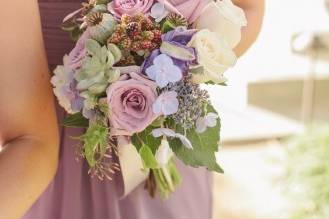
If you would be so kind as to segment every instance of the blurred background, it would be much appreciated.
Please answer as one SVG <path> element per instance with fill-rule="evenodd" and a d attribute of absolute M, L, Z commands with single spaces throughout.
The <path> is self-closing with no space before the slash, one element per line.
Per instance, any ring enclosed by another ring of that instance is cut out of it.
<path fill-rule="evenodd" d="M 222 121 L 222 145 L 217 159 L 227 173 L 223 175 L 215 175 L 215 188 L 214 219 L 329 219 L 329 58 L 329 1 L 323 0 L 265 0 L 267 4 L 263 29 L 257 41 L 251 50 L 239 60 L 238 64 L 225 75 L 229 79 L 227 87 L 206 86 L 221 115 Z"/>

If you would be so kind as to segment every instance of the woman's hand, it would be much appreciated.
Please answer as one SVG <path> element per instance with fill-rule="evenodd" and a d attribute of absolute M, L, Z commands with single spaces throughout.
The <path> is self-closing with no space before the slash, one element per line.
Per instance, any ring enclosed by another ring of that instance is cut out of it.
<path fill-rule="evenodd" d="M 247 26 L 243 28 L 242 35 L 242 39 L 238 46 L 234 49 L 237 55 L 240 56 L 245 53 L 254 42 L 256 39 L 260 31 L 263 19 L 265 5 L 264 0 L 233 0 L 234 3 L 240 7 L 243 8 L 246 14 L 248 22 Z"/>
<path fill-rule="evenodd" d="M 0 219 L 16 219 L 22 217 L 45 189 L 56 173 L 59 143 L 56 115 L 53 102 L 53 97 L 49 80 L 49 75 L 43 43 L 37 0 L 22 1 L 18 0 L 2 1 L 2 7 L 6 9 L 0 13 L 1 24 L 0 29 L 0 142 L 0 177 Z"/>

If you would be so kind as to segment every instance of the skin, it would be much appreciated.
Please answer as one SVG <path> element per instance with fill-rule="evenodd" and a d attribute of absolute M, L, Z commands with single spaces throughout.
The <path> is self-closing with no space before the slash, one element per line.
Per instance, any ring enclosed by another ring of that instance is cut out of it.
<path fill-rule="evenodd" d="M 30 4 L 22 4 L 22 0 L 10 0 L 2 3 L 3 8 L 15 8 L 15 13 L 11 10 L 3 10 L 0 14 L 1 23 L 0 28 L 0 46 L 2 50 L 0 54 L 0 148 L 3 148 L 0 152 L 0 219 L 20 219 L 42 193 L 54 177 L 57 167 L 58 161 L 59 137 L 53 97 L 51 89 L 49 74 L 42 37 L 42 33 L 37 0 L 28 0 Z M 248 27 L 244 28 L 241 42 L 235 49 L 236 53 L 240 56 L 250 47 L 257 37 L 261 26 L 264 8 L 264 0 L 235 0 L 236 4 L 245 9 L 249 23 Z"/>
<path fill-rule="evenodd" d="M 49 73 L 42 39 L 42 35 L 37 0 L 30 0 L 23 5 L 21 0 L 11 0 L 2 2 L 4 8 L 11 8 L 16 10 L 3 10 L 0 14 L 1 23 L 0 28 L 0 46 L 1 50 L 0 57 L 0 145 L 3 149 L 0 153 L 0 219 L 18 219 L 27 211 L 45 189 L 52 179 L 56 171 L 57 165 L 59 142 L 56 117 L 52 92 L 49 82 Z"/>
<path fill-rule="evenodd" d="M 242 29 L 242 37 L 241 41 L 238 46 L 234 49 L 235 52 L 239 57 L 243 55 L 251 46 L 254 43 L 258 36 L 261 29 L 264 14 L 265 4 L 264 0 L 233 0 L 234 3 L 240 7 L 244 9 L 248 21 L 248 25 Z"/>

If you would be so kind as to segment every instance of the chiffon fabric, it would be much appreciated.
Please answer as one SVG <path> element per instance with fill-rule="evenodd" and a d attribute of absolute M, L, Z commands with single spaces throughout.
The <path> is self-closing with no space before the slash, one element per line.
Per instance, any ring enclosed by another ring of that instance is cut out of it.
<path fill-rule="evenodd" d="M 188 167 L 177 161 L 178 168 L 182 176 L 183 181 L 175 193 L 168 200 L 161 200 L 158 196 L 154 199 L 150 197 L 145 189 L 143 183 L 139 186 L 128 195 L 123 198 L 119 195 L 123 188 L 123 183 L 121 173 L 115 175 L 113 181 L 101 181 L 96 178 L 91 178 L 88 174 L 88 167 L 85 161 L 76 161 L 75 147 L 78 143 L 70 137 L 82 135 L 83 129 L 73 129 L 60 127 L 61 139 L 60 153 L 58 170 L 54 179 L 38 200 L 37 200 L 22 219 L 211 219 L 212 215 L 212 179 L 211 174 L 204 169 L 196 169 Z M 68 53 L 73 46 L 67 34 L 60 29 L 61 20 L 64 16 L 80 7 L 82 1 L 76 0 L 40 0 L 39 2 L 45 45 L 47 53 L 50 70 L 53 70 L 56 65 L 62 63 L 62 58 L 65 53 Z M 64 114 L 63 110 L 57 107 L 59 121 L 63 118 Z"/>

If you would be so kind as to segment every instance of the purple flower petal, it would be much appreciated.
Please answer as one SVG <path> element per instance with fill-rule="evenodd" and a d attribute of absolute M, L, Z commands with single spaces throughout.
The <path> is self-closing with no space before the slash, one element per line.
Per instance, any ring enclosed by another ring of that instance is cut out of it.
<path fill-rule="evenodd" d="M 197 119 L 196 124 L 196 132 L 198 133 L 202 133 L 206 131 L 209 126 L 211 128 L 216 126 L 217 124 L 218 115 L 214 113 L 208 113 L 205 117 L 201 117 Z"/>
<path fill-rule="evenodd" d="M 205 118 L 205 122 L 208 127 L 215 127 L 217 124 L 218 115 L 214 113 L 208 113 Z"/>
<path fill-rule="evenodd" d="M 158 97 L 153 106 L 153 112 L 157 114 L 162 114 L 166 116 L 171 115 L 177 112 L 178 110 L 179 105 L 179 101 L 177 99 L 177 93 L 174 91 L 169 91 L 171 92 L 167 92 L 163 93 Z"/>
<path fill-rule="evenodd" d="M 206 131 L 207 127 L 206 122 L 205 124 L 205 119 L 201 117 L 197 119 L 196 124 L 196 132 L 198 133 L 202 133 Z"/>
<path fill-rule="evenodd" d="M 145 71 L 149 78 L 156 81 L 157 85 L 161 88 L 163 88 L 168 85 L 169 82 L 176 82 L 182 79 L 182 73 L 180 68 L 174 65 L 173 60 L 168 56 L 164 54 L 162 54 L 158 56 L 153 60 L 154 65 L 153 65 L 149 67 Z"/>
<path fill-rule="evenodd" d="M 157 71 L 157 67 L 153 65 L 153 66 L 148 67 L 145 72 L 150 79 L 155 81 L 156 79 Z"/>
<path fill-rule="evenodd" d="M 193 147 L 191 143 L 187 137 L 181 134 L 177 133 L 175 133 L 172 129 L 164 128 L 159 128 L 157 129 L 153 129 L 152 132 L 153 137 L 157 137 L 156 138 L 163 136 L 176 138 L 180 139 L 180 140 L 185 147 L 189 149 L 193 149 Z"/>

